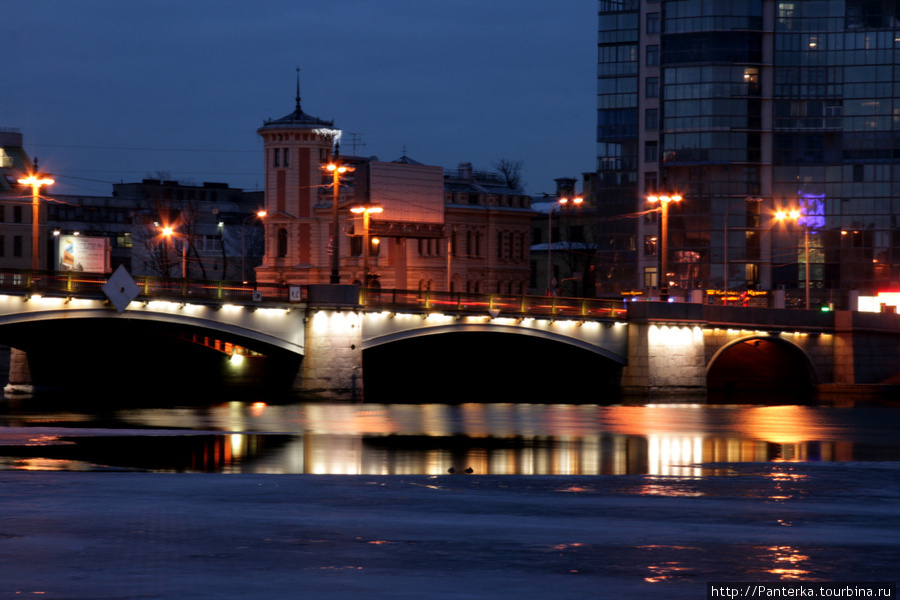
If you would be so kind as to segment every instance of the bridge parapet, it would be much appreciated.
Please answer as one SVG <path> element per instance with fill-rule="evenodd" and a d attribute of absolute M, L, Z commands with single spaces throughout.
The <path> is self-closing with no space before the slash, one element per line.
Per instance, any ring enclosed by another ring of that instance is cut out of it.
<path fill-rule="evenodd" d="M 719 326 L 735 328 L 743 327 L 767 330 L 812 331 L 833 331 L 835 324 L 835 313 L 809 310 L 795 310 L 755 307 L 739 307 L 686 303 L 638 302 L 628 304 L 627 317 L 629 322 L 687 323 L 713 327 Z"/>
<path fill-rule="evenodd" d="M 577 319 L 608 320 L 624 320 L 626 316 L 625 304 L 621 301 L 589 298 L 573 298 L 554 296 L 539 296 L 492 294 L 473 294 L 454 292 L 364 289 L 360 295 L 360 303 L 366 310 L 396 310 L 405 312 L 486 314 L 496 317 L 502 314 L 506 316 L 563 317 Z"/>
<path fill-rule="evenodd" d="M 259 301 L 274 302 L 302 301 L 302 288 L 296 286 L 292 297 L 292 287 L 281 284 L 245 284 L 240 282 L 167 278 L 148 276 L 131 276 L 140 291 L 139 299 L 166 299 L 199 302 L 224 302 L 247 303 Z M 36 294 L 54 296 L 105 299 L 103 287 L 109 279 L 108 275 L 95 273 L 21 270 L 7 269 L 0 271 L 0 290 L 6 294 L 31 295 Z"/>

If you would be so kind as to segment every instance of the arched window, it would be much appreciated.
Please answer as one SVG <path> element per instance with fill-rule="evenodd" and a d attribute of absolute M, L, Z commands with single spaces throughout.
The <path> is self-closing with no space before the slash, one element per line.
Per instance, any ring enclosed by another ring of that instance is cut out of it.
<path fill-rule="evenodd" d="M 286 229 L 282 228 L 278 230 L 277 237 L 277 257 L 282 258 L 286 257 L 288 253 L 288 233 Z"/>

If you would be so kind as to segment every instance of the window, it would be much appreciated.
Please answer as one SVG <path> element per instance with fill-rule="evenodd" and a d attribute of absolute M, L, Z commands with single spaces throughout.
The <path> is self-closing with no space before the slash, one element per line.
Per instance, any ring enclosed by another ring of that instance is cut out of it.
<path fill-rule="evenodd" d="M 22 206 L 13 206 L 13 223 L 22 223 Z"/>
<path fill-rule="evenodd" d="M 651 109 L 645 109 L 645 130 L 653 131 L 658 129 L 658 117 L 659 113 L 658 109 L 655 108 Z"/>
<path fill-rule="evenodd" d="M 645 83 L 645 98 L 659 98 L 659 77 L 647 77 Z"/>
<path fill-rule="evenodd" d="M 585 239 L 584 230 L 584 225 L 572 225 L 569 229 L 569 243 L 579 244 L 584 243 Z"/>
<path fill-rule="evenodd" d="M 284 167 L 288 167 L 290 163 L 289 158 L 289 148 L 285 148 L 283 151 L 283 165 Z"/>
<path fill-rule="evenodd" d="M 646 48 L 646 66 L 659 66 L 659 45 L 648 45 Z"/>
<path fill-rule="evenodd" d="M 287 230 L 282 228 L 278 230 L 277 237 L 277 257 L 282 258 L 286 257 L 288 252 L 288 234 Z"/>
<path fill-rule="evenodd" d="M 658 141 L 646 141 L 644 149 L 644 162 L 658 162 Z"/>
<path fill-rule="evenodd" d="M 644 275 L 644 287 L 649 288 L 658 287 L 657 267 L 645 267 L 643 275 Z"/>
<path fill-rule="evenodd" d="M 273 150 L 273 166 L 278 167 L 280 166 L 280 149 L 276 148 L 274 149 Z"/>
<path fill-rule="evenodd" d="M 13 257 L 22 257 L 23 253 L 23 240 L 22 236 L 13 236 Z"/>
<path fill-rule="evenodd" d="M 656 12 L 657 13 L 647 13 L 646 18 L 646 34 L 660 34 L 660 13 Z"/>
<path fill-rule="evenodd" d="M 657 236 L 653 235 L 644 235 L 644 256 L 656 256 L 658 251 L 658 245 L 657 244 L 658 240 Z"/>

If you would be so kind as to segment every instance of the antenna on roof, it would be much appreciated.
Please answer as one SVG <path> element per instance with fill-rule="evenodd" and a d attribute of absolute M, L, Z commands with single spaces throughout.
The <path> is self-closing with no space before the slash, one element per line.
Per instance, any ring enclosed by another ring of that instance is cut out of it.
<path fill-rule="evenodd" d="M 301 104 L 300 87 L 300 70 L 299 65 L 296 69 L 296 107 L 299 112 Z"/>
<path fill-rule="evenodd" d="M 351 144 L 352 150 L 352 155 L 356 155 L 356 150 L 358 146 L 366 146 L 366 144 L 361 141 L 361 134 L 352 132 L 348 132 L 343 136 L 347 138 L 347 143 Z"/>

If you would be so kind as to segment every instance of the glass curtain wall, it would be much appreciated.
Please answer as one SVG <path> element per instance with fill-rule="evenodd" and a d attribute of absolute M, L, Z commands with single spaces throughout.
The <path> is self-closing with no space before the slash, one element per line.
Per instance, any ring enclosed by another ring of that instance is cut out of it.
<path fill-rule="evenodd" d="M 774 158 L 775 194 L 787 205 L 798 205 L 804 215 L 801 224 L 775 237 L 773 282 L 786 288 L 803 290 L 806 283 L 806 263 L 809 259 L 811 302 L 818 305 L 846 298 L 848 289 L 867 293 L 898 286 L 900 278 L 900 85 L 900 3 L 894 0 L 811 0 L 776 3 L 775 38 Z M 808 239 L 809 257 L 804 251 Z"/>
<path fill-rule="evenodd" d="M 661 71 L 662 114 L 660 163 L 666 189 L 680 193 L 685 199 L 672 207 L 669 226 L 669 267 L 673 291 L 703 288 L 746 289 L 760 287 L 766 266 L 760 251 L 760 208 L 770 202 L 747 202 L 748 198 L 766 197 L 764 145 L 768 139 L 763 116 L 768 106 L 763 89 L 764 61 L 763 0 L 669 0 L 662 2 Z"/>
<path fill-rule="evenodd" d="M 598 57 L 598 101 L 597 152 L 598 160 L 595 190 L 598 212 L 601 216 L 597 223 L 598 242 L 596 272 L 597 291 L 601 294 L 614 294 L 634 288 L 637 275 L 636 222 L 632 219 L 620 217 L 634 212 L 637 184 L 638 141 L 639 21 L 640 13 L 638 0 L 600 0 L 599 6 Z"/>

